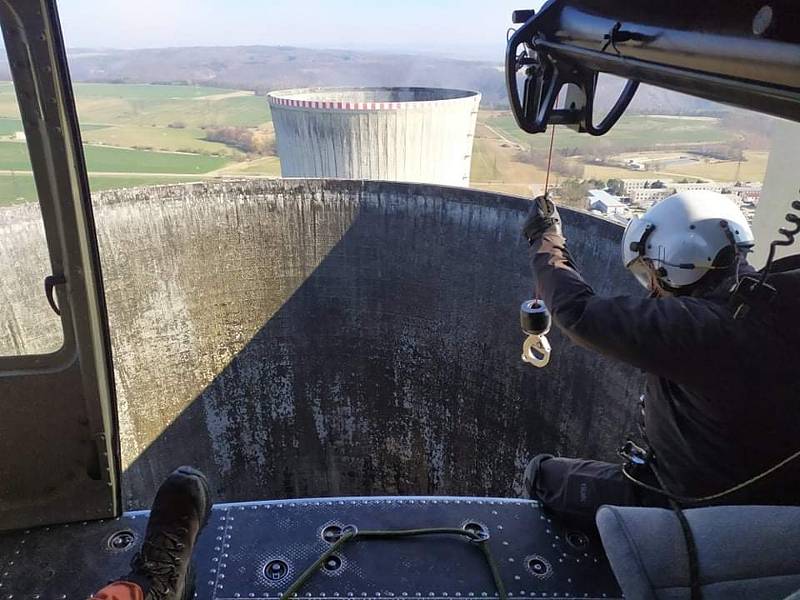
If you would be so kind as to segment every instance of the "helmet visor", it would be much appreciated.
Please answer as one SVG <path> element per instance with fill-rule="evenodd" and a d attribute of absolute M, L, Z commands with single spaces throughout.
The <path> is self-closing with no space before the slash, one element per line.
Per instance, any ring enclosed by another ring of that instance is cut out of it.
<path fill-rule="evenodd" d="M 634 216 L 628 223 L 624 232 L 621 243 L 621 254 L 624 266 L 630 268 L 631 263 L 645 254 L 642 248 L 639 246 L 647 235 L 649 222 Z"/>

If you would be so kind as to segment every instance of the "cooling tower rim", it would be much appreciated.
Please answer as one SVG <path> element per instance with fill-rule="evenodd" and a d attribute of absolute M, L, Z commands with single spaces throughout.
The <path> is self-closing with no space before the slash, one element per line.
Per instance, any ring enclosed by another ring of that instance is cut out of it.
<path fill-rule="evenodd" d="M 437 184 L 380 180 L 364 180 L 321 178 L 239 177 L 176 183 L 159 184 L 126 188 L 104 190 L 93 194 L 93 203 L 96 208 L 113 205 L 146 202 L 157 204 L 163 201 L 163 192 L 174 190 L 194 195 L 228 193 L 234 196 L 247 188 L 246 192 L 255 194 L 276 193 L 282 194 L 298 192 L 322 195 L 326 193 L 357 195 L 363 193 L 432 197 L 457 204 L 481 206 L 527 213 L 531 204 L 531 198 L 523 196 L 462 187 Z M 559 211 L 573 213 L 610 231 L 622 232 L 624 226 L 614 221 L 578 208 L 560 206 Z M 22 216 L 20 209 L 30 206 L 29 216 L 39 218 L 38 203 L 3 207 L 11 214 Z M 150 198 L 148 191 L 160 190 L 162 194 Z"/>
<path fill-rule="evenodd" d="M 309 110 L 373 111 L 386 110 L 393 111 L 421 106 L 427 106 L 465 101 L 479 103 L 482 95 L 478 91 L 449 88 L 421 87 L 410 86 L 404 87 L 377 86 L 373 87 L 317 87 L 276 90 L 267 94 L 268 103 L 273 107 Z M 405 99 L 397 99 L 402 94 L 409 94 L 419 98 Z M 347 98 L 348 94 L 354 97 Z M 368 99 L 362 96 L 373 97 Z"/>
<path fill-rule="evenodd" d="M 169 183 L 103 190 L 92 194 L 94 206 L 128 203 L 146 202 L 150 200 L 147 195 L 148 191 L 175 192 L 186 192 L 190 194 L 241 193 L 246 187 L 248 192 L 259 194 L 269 193 L 292 194 L 342 194 L 355 196 L 368 193 L 401 195 L 419 197 L 436 197 L 449 202 L 468 205 L 480 205 L 518 211 L 527 211 L 530 206 L 531 198 L 464 187 L 420 182 L 410 182 L 370 179 L 311 178 L 301 177 L 239 177 L 235 178 L 219 178 L 189 182 Z M 9 208 L 18 208 L 25 205 L 17 205 Z M 150 201 L 160 202 L 161 198 Z M 37 209 L 39 204 L 33 203 Z"/>
<path fill-rule="evenodd" d="M 309 193 L 324 197 L 324 193 L 357 195 L 363 193 L 371 193 L 426 198 L 434 197 L 448 203 L 496 208 L 524 213 L 530 209 L 531 198 L 522 196 L 461 187 L 436 184 L 377 180 L 356 180 L 325 178 L 292 178 L 249 177 L 245 178 L 223 178 L 190 182 L 160 184 L 104 190 L 92 194 L 92 202 L 95 210 L 142 203 L 161 204 L 166 199 L 176 200 L 205 194 L 231 196 L 230 201 L 235 201 L 237 194 L 251 194 L 255 196 L 272 193 L 283 194 L 298 192 Z M 41 214 L 38 201 L 22 204 L 0 207 L 0 214 L 3 218 L 0 228 L 21 226 L 28 222 L 40 222 Z M 558 207 L 563 212 L 572 213 L 586 224 L 591 223 L 600 228 L 594 231 L 603 235 L 619 237 L 624 227 L 618 223 L 581 209 L 566 207 Z"/>

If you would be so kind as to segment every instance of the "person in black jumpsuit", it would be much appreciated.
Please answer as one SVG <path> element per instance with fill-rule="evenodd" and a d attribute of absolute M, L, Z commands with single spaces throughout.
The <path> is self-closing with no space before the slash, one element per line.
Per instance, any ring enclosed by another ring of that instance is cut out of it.
<path fill-rule="evenodd" d="M 754 272 L 734 245 L 726 250 L 723 266 L 709 271 L 695 284 L 679 290 L 665 290 L 653 272 L 649 297 L 624 296 L 601 297 L 585 282 L 568 250 L 557 211 L 548 198 L 536 198 L 522 232 L 530 243 L 531 263 L 538 295 L 549 307 L 555 324 L 576 344 L 646 371 L 647 381 L 643 419 L 646 446 L 650 454 L 648 466 L 636 468 L 637 477 L 657 486 L 654 470 L 669 493 L 696 498 L 717 493 L 756 476 L 800 449 L 800 263 L 781 268 L 778 262 L 767 280 L 778 292 L 769 304 L 751 309 L 745 318 L 735 319 L 731 290 L 738 278 Z M 561 516 L 593 522 L 596 510 L 603 504 L 667 506 L 666 497 L 642 489 L 624 476 L 621 464 L 539 454 L 530 462 L 524 476 L 527 493 Z M 720 504 L 800 504 L 800 460 L 795 460 L 766 478 L 716 502 Z"/>

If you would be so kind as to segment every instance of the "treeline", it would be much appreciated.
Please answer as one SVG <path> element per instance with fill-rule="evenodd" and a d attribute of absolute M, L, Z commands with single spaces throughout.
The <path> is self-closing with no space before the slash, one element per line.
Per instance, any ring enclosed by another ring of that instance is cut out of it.
<path fill-rule="evenodd" d="M 623 183 L 619 180 L 611 180 L 605 181 L 592 178 L 584 180 L 585 179 L 574 177 L 570 177 L 558 183 L 554 190 L 553 194 L 561 204 L 574 208 L 582 209 L 586 209 L 586 200 L 589 189 L 601 189 L 610 188 Z"/>
<path fill-rule="evenodd" d="M 568 159 L 560 154 L 554 153 L 552 157 L 551 166 L 552 171 L 567 177 L 582 178 L 584 174 L 584 166 L 576 161 Z M 548 166 L 548 155 L 547 151 L 530 148 L 528 150 L 519 152 L 516 156 L 516 161 L 533 165 L 547 171 Z"/>
<path fill-rule="evenodd" d="M 698 155 L 719 160 L 735 160 L 740 161 L 745 159 L 744 155 L 745 143 L 740 140 L 736 140 L 729 143 L 704 146 L 697 148 L 693 148 L 691 152 Z"/>
<path fill-rule="evenodd" d="M 276 155 L 274 138 L 263 131 L 241 127 L 227 126 L 229 127 L 211 128 L 207 128 L 205 138 L 207 141 L 218 142 L 250 154 L 265 156 Z"/>

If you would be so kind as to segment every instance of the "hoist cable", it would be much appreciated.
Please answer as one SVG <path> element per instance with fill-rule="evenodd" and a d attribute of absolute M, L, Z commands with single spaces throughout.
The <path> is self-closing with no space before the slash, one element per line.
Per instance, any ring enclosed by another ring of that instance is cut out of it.
<path fill-rule="evenodd" d="M 549 182 L 551 171 L 553 150 L 554 144 L 555 130 L 556 126 L 551 124 L 551 136 L 549 148 L 546 176 L 544 191 L 544 194 L 547 195 L 549 188 Z"/>

